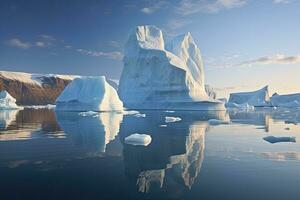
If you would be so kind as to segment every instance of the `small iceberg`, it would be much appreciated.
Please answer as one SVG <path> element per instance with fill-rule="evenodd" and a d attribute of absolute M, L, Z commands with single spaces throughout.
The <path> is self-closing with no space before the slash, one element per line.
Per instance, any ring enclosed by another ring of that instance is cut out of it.
<path fill-rule="evenodd" d="M 280 137 L 270 136 L 266 136 L 268 137 L 264 137 L 263 139 L 268 142 L 274 144 L 272 143 L 286 142 L 290 142 L 294 143 L 296 142 L 296 138 L 294 137 Z"/>
<path fill-rule="evenodd" d="M 9 110 L 22 109 L 22 107 L 19 107 L 16 103 L 16 99 L 9 94 L 6 90 L 4 90 L 0 92 L 0 110 Z"/>
<path fill-rule="evenodd" d="M 125 138 L 125 142 L 126 144 L 142 146 L 148 146 L 151 142 L 152 139 L 150 135 L 144 134 L 140 134 L 137 133 L 133 134 Z"/>
<path fill-rule="evenodd" d="M 74 79 L 71 83 L 67 85 L 67 86 L 56 100 L 56 110 L 63 111 L 90 111 L 88 110 L 95 111 L 123 111 L 123 104 L 120 100 L 118 96 L 117 92 L 106 80 L 105 76 L 91 76 L 89 77 L 82 77 Z"/>
<path fill-rule="evenodd" d="M 167 127 L 167 125 L 163 124 L 161 125 L 159 126 L 161 127 Z"/>
<path fill-rule="evenodd" d="M 179 121 L 183 120 L 179 117 L 172 117 L 166 116 L 165 118 L 165 122 L 168 123 L 170 123 Z"/>
<path fill-rule="evenodd" d="M 209 122 L 208 123 L 211 125 L 223 125 L 228 124 L 231 122 L 222 120 L 215 119 L 211 119 L 207 121 Z"/>

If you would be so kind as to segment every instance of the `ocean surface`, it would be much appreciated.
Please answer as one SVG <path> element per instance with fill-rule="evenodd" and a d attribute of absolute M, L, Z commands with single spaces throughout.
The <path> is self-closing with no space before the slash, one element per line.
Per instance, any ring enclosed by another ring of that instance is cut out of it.
<path fill-rule="evenodd" d="M 261 109 L 254 111 L 206 112 L 196 111 L 149 111 L 143 110 L 137 115 L 131 112 L 125 114 L 117 113 L 93 113 L 61 112 L 45 109 L 28 109 L 19 111 L 0 111 L 0 200 L 11 200 L 18 199 L 22 200 L 69 199 L 75 200 L 124 199 L 223 199 L 238 200 L 257 199 L 300 199 L 300 124 L 300 110 L 272 109 Z M 152 142 L 147 146 L 135 146 L 124 143 L 125 138 L 133 133 L 148 134 L 152 136 Z M 182 120 L 169 123 L 165 123 L 165 117 L 175 117 Z"/>

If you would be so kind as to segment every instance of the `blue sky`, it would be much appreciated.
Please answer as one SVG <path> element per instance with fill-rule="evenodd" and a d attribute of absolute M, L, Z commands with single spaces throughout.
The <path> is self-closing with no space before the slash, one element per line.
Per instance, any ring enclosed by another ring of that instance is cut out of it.
<path fill-rule="evenodd" d="M 137 25 L 152 24 L 162 29 L 167 35 L 171 36 L 190 31 L 201 50 L 206 70 L 206 81 L 217 89 L 220 97 L 226 96 L 228 92 L 257 89 L 266 85 L 270 85 L 271 93 L 276 91 L 282 93 L 300 92 L 299 64 L 300 60 L 300 28 L 299 24 L 300 14 L 300 1 L 296 0 L 157 0 L 136 0 L 131 1 L 121 0 L 108 1 L 82 0 L 65 1 L 57 0 L 1 0 L 0 5 L 0 69 L 5 70 L 44 73 L 78 74 L 83 75 L 103 75 L 118 80 L 122 70 L 122 62 L 123 46 L 131 29 Z"/>

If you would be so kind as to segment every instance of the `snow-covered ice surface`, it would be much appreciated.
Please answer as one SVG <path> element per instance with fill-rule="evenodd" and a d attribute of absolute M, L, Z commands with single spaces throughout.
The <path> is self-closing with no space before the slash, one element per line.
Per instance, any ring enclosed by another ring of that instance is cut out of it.
<path fill-rule="evenodd" d="M 270 100 L 272 105 L 278 107 L 284 107 L 291 108 L 300 107 L 300 93 L 295 93 L 297 94 L 290 94 L 284 95 L 274 94 L 271 98 Z"/>
<path fill-rule="evenodd" d="M 29 109 L 55 109 L 56 107 L 56 105 L 48 104 L 46 105 L 38 105 L 24 106 L 24 108 Z"/>
<path fill-rule="evenodd" d="M 244 108 L 250 106 L 259 107 L 270 106 L 270 99 L 268 90 L 268 86 L 265 86 L 265 87 L 259 90 L 251 92 L 247 92 L 231 93 L 227 104 L 226 103 L 226 107 L 240 108 Z"/>
<path fill-rule="evenodd" d="M 22 107 L 18 106 L 16 103 L 16 99 L 10 95 L 7 91 L 4 90 L 0 92 L 0 110 L 9 110 L 18 109 L 22 109 Z"/>
<path fill-rule="evenodd" d="M 67 75 L 49 74 L 35 74 L 20 72 L 2 71 L 0 71 L 0 77 L 2 77 L 10 80 L 14 80 L 26 83 L 37 85 L 41 86 L 44 78 L 46 77 L 51 78 L 51 77 L 60 78 L 66 80 L 72 80 L 75 78 L 79 77 L 80 76 L 71 75 Z"/>
<path fill-rule="evenodd" d="M 296 142 L 296 138 L 294 137 L 280 137 L 270 136 L 266 136 L 268 137 L 264 137 L 263 139 L 268 142 L 274 144 L 272 143 L 286 142 L 290 142 L 294 143 Z"/>
<path fill-rule="evenodd" d="M 92 77 L 83 77 L 74 79 L 64 90 L 56 100 L 56 109 L 59 110 L 82 111 L 123 111 L 123 104 L 120 100 L 118 96 L 117 91 L 109 84 L 107 82 L 104 76 L 94 76 Z"/>
<path fill-rule="evenodd" d="M 210 125 L 223 125 L 228 124 L 231 122 L 229 121 L 222 120 L 216 119 L 209 119 L 208 122 Z"/>
<path fill-rule="evenodd" d="M 125 138 L 125 143 L 128 144 L 132 145 L 147 146 L 150 144 L 152 139 L 150 135 L 145 134 L 141 134 L 135 133 L 136 134 L 129 135 L 129 136 Z"/>
<path fill-rule="evenodd" d="M 174 117 L 166 116 L 165 118 L 165 122 L 168 123 L 170 123 L 179 121 L 183 120 L 179 117 Z"/>
<path fill-rule="evenodd" d="M 154 26 L 138 26 L 131 34 L 125 46 L 124 66 L 122 74 L 120 79 L 118 93 L 126 108 L 135 109 L 156 109 L 189 110 L 224 110 L 224 104 L 219 101 L 209 98 L 205 91 L 204 76 L 204 71 L 200 51 L 189 32 L 185 34 L 174 38 L 166 43 L 165 39 L 161 30 Z"/>

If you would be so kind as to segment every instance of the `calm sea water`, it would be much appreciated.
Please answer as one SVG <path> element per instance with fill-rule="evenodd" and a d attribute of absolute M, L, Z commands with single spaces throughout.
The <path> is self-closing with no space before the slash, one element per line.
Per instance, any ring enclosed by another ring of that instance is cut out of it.
<path fill-rule="evenodd" d="M 0 200 L 25 199 L 54 199 L 73 199 L 187 199 L 300 199 L 300 146 L 297 141 L 300 133 L 300 112 L 295 110 L 261 110 L 249 112 L 187 112 L 141 111 L 146 117 L 113 113 L 101 113 L 90 116 L 82 116 L 75 112 L 58 112 L 40 109 L 42 110 L 0 111 Z M 124 138 L 133 133 L 143 133 L 151 135 L 152 141 L 149 146 L 133 146 L 124 143 Z M 296 142 L 290 142 L 270 143 L 263 139 L 267 136 L 286 137 L 296 137 Z M 208 123 L 209 119 L 231 120 L 230 124 L 213 126 Z M 172 123 L 165 123 L 165 116 L 179 117 L 183 120 Z"/>

